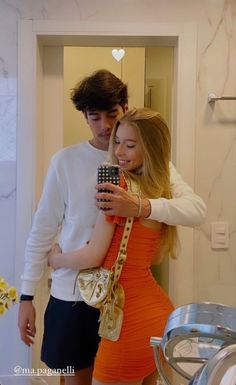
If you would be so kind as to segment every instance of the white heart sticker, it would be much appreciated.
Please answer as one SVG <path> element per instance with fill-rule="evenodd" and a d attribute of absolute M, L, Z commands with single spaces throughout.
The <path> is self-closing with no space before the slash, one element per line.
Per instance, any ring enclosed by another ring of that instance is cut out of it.
<path fill-rule="evenodd" d="M 114 49 L 112 51 L 112 55 L 118 62 L 123 58 L 125 54 L 125 50 L 123 49 L 118 49 L 120 50 Z"/>

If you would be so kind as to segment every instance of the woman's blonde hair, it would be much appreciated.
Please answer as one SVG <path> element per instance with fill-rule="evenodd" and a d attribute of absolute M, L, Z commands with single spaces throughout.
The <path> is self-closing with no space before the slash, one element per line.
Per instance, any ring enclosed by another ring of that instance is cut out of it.
<path fill-rule="evenodd" d="M 129 173 L 130 177 L 138 181 L 142 194 L 149 199 L 162 197 L 168 199 L 172 198 L 170 182 L 169 165 L 171 153 L 171 138 L 169 129 L 166 122 L 159 113 L 147 108 L 142 108 L 138 109 L 134 108 L 126 113 L 115 125 L 112 132 L 110 141 L 109 150 L 110 159 L 112 163 L 117 163 L 114 150 L 115 137 L 118 128 L 120 124 L 128 124 L 135 128 L 138 136 L 142 151 L 143 157 L 142 167 L 135 172 Z M 173 258 L 176 258 L 176 253 L 178 242 L 177 231 L 176 226 L 172 226 L 163 224 L 163 240 L 161 250 L 163 256 L 168 255 Z"/>

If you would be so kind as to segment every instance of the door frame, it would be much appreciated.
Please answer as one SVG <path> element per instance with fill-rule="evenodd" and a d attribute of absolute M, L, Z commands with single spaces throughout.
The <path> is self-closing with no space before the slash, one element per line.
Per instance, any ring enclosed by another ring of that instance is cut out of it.
<path fill-rule="evenodd" d="M 195 172 L 195 121 L 196 77 L 197 29 L 194 23 L 151 23 L 147 24 L 125 23 L 85 23 L 50 20 L 20 20 L 18 28 L 18 107 L 17 142 L 17 196 L 16 219 L 16 282 L 20 287 L 20 276 L 19 272 L 23 272 L 25 243 L 32 224 L 32 220 L 36 205 L 36 197 L 35 174 L 37 164 L 36 155 L 38 118 L 40 114 L 40 107 L 37 103 L 37 78 L 38 54 L 40 46 L 45 45 L 61 46 L 68 45 L 103 46 L 109 45 L 117 47 L 129 46 L 174 46 L 174 78 L 172 126 L 174 145 L 174 162 L 178 171 L 187 182 L 194 188 Z M 180 227 L 180 235 L 182 247 L 181 259 L 170 263 L 169 283 L 170 281 L 169 293 L 176 306 L 193 301 L 194 297 L 194 229 Z"/>

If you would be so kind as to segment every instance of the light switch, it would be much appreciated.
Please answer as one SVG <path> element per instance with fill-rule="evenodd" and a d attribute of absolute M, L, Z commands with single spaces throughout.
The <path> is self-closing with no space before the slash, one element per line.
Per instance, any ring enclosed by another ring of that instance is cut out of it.
<path fill-rule="evenodd" d="M 229 247 L 229 226 L 228 222 L 212 222 L 211 225 L 211 247 L 214 249 L 225 249 Z"/>

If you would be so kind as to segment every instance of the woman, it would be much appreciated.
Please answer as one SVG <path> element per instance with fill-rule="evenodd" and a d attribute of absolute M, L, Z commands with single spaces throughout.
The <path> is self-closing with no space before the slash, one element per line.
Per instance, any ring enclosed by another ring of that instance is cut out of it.
<path fill-rule="evenodd" d="M 150 341 L 150 336 L 162 336 L 166 321 L 173 308 L 170 300 L 153 278 L 150 269 L 153 260 L 160 261 L 163 255 L 168 255 L 174 258 L 177 244 L 177 237 L 176 228 L 151 220 L 139 219 L 138 197 L 137 199 L 137 216 L 134 221 L 127 248 L 127 257 L 119 280 L 125 292 L 124 316 L 120 338 L 114 342 L 102 338 L 96 357 L 92 385 L 101 385 L 109 383 L 116 384 L 151 385 L 156 383 L 157 373 Z M 134 109 L 126 113 L 116 124 L 111 135 L 109 153 L 111 162 L 119 165 L 125 176 L 125 180 L 133 179 L 140 189 L 141 197 L 154 198 L 158 197 L 171 198 L 171 193 L 169 175 L 169 167 L 171 144 L 169 129 L 160 114 L 149 109 Z M 74 252 L 62 253 L 57 245 L 48 257 L 52 268 L 68 267 L 76 270 L 102 265 L 110 269 L 116 258 L 123 232 L 124 218 L 114 218 L 104 215 L 107 211 L 99 214 L 90 242 L 82 248 Z"/>

